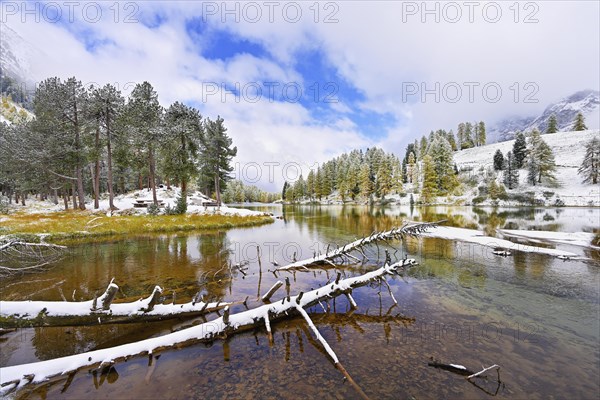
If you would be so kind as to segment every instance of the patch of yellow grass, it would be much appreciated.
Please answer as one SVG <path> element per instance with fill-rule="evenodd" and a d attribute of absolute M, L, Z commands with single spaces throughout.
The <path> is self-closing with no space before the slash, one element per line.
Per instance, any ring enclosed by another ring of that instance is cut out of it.
<path fill-rule="evenodd" d="M 153 233 L 163 233 L 207 230 L 254 226 L 272 222 L 273 218 L 266 216 L 199 215 L 195 214 L 181 215 L 168 215 L 150 216 L 146 215 L 116 216 L 108 217 L 104 214 L 76 211 L 72 211 L 37 214 L 15 213 L 2 220 L 0 234 L 30 235 L 47 234 L 46 240 L 55 242 L 59 240 L 99 237 L 104 236 L 135 235 Z"/>

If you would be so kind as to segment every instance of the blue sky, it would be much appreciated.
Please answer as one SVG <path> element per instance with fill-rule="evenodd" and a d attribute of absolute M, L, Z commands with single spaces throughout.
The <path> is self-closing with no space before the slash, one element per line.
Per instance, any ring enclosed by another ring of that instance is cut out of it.
<path fill-rule="evenodd" d="M 420 2 L 274 2 L 273 10 L 261 2 L 104 2 L 76 3 L 71 20 L 64 4 L 59 16 L 48 2 L 28 2 L 39 15 L 24 14 L 19 3 L 0 1 L 1 20 L 36 48 L 23 54 L 30 59 L 31 74 L 37 78 L 76 76 L 84 82 L 115 83 L 126 95 L 134 83 L 147 80 L 154 85 L 164 106 L 178 100 L 198 107 L 204 116 L 222 115 L 239 150 L 237 161 L 241 169 L 248 164 L 280 163 L 276 177 L 268 177 L 266 169 L 260 185 L 271 190 L 283 184 L 285 165 L 298 164 L 304 170 L 351 149 L 378 146 L 401 154 L 407 144 L 433 129 L 454 129 L 459 122 L 483 120 L 489 125 L 510 115 L 530 115 L 540 113 L 547 104 L 581 89 L 599 89 L 600 49 L 599 2 L 547 2 L 520 2 L 518 15 L 509 3 L 476 2 L 472 11 L 460 3 L 428 2 L 425 10 Z M 493 85 L 502 91 L 498 101 L 490 101 L 482 89 Z M 525 85 L 532 83 L 538 89 L 533 102 L 524 102 Z M 456 88 L 463 92 L 459 102 L 450 98 Z"/>

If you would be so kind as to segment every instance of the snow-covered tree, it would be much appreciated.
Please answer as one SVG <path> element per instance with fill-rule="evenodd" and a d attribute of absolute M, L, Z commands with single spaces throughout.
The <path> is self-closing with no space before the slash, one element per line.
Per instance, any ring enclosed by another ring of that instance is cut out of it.
<path fill-rule="evenodd" d="M 524 166 L 524 162 L 527 155 L 527 145 L 525 135 L 521 132 L 517 132 L 515 135 L 515 140 L 513 144 L 512 154 L 515 160 L 515 164 L 518 169 L 522 168 Z"/>
<path fill-rule="evenodd" d="M 583 176 L 583 183 L 598 184 L 600 171 L 600 139 L 595 135 L 586 145 L 586 150 L 584 158 L 580 167 L 577 173 Z"/>
<path fill-rule="evenodd" d="M 501 150 L 497 149 L 495 153 L 493 158 L 493 162 L 494 170 L 498 171 L 504 169 L 504 166 L 505 160 Z"/>
<path fill-rule="evenodd" d="M 236 156 L 238 147 L 232 146 L 233 142 L 231 138 L 227 135 L 227 129 L 224 125 L 224 120 L 219 116 L 214 121 L 209 118 L 204 119 L 204 134 L 201 141 L 202 147 L 200 160 L 201 164 L 201 174 L 205 177 L 212 177 L 214 185 L 213 188 L 216 195 L 217 203 L 221 204 L 220 194 L 221 190 L 225 188 L 227 183 L 231 178 L 230 174 L 233 170 L 231 163 L 232 158 Z"/>
<path fill-rule="evenodd" d="M 421 192 L 421 200 L 425 205 L 431 202 L 437 194 L 437 177 L 433 160 L 431 156 L 428 154 L 424 156 L 422 165 L 423 171 L 423 182 Z"/>
<path fill-rule="evenodd" d="M 585 120 L 583 114 L 580 112 L 578 112 L 573 126 L 573 131 L 583 131 L 588 129 L 586 125 L 585 124 Z"/>
<path fill-rule="evenodd" d="M 451 147 L 447 140 L 440 135 L 436 135 L 431 142 L 426 153 L 431 156 L 436 174 L 436 182 L 438 191 L 440 195 L 445 195 L 452 191 L 458 184 L 457 178 L 454 173 L 453 164 L 453 157 Z"/>
<path fill-rule="evenodd" d="M 552 114 L 549 119 L 548 121 L 548 125 L 546 131 L 547 134 L 550 134 L 558 132 L 558 126 L 557 119 L 555 115 L 556 114 Z"/>
<path fill-rule="evenodd" d="M 556 170 L 554 155 L 551 148 L 547 144 L 541 137 L 540 132 L 535 129 L 531 133 L 528 151 L 528 181 L 535 186 L 535 181 L 541 183 L 543 177 L 550 184 L 556 184 L 556 178 L 554 174 Z"/>
<path fill-rule="evenodd" d="M 166 111 L 164 119 L 164 137 L 160 152 L 163 156 L 163 172 L 181 185 L 182 199 L 186 197 L 188 183 L 198 174 L 198 162 L 200 158 L 201 145 L 205 139 L 205 134 L 201 116 L 198 110 L 178 102 L 174 102 Z M 208 165 L 204 164 L 214 160 L 209 151 L 214 151 L 211 146 L 201 157 L 204 168 L 215 168 L 214 164 Z"/>
<path fill-rule="evenodd" d="M 158 101 L 158 94 L 149 82 L 145 81 L 140 84 L 136 84 L 129 98 L 124 112 L 129 133 L 132 135 L 133 149 L 139 149 L 140 153 L 136 154 L 139 160 L 147 169 L 152 196 L 155 204 L 158 202 L 156 191 L 156 168 L 157 162 L 156 157 L 157 147 L 159 147 L 163 137 L 162 120 L 162 116 L 163 110 Z"/>
<path fill-rule="evenodd" d="M 509 151 L 506 156 L 503 181 L 505 186 L 512 190 L 518 186 L 519 180 L 519 170 L 517 166 L 517 162 L 511 151 Z"/>
<path fill-rule="evenodd" d="M 124 99 L 119 90 L 114 86 L 107 83 L 104 87 L 95 89 L 91 92 L 89 109 L 97 122 L 97 129 L 95 141 L 97 147 L 99 144 L 99 133 L 102 132 L 105 136 L 106 140 L 107 164 L 107 186 L 109 194 L 109 205 L 110 209 L 115 209 L 114 201 L 113 162 L 112 150 L 113 144 L 113 137 L 116 131 L 124 128 L 119 126 L 120 117 L 123 111 L 124 103 Z M 98 197 L 100 189 L 100 165 L 99 154 L 96 161 L 94 181 L 95 193 L 95 208 L 98 208 Z"/>
<path fill-rule="evenodd" d="M 371 180 L 369 165 L 367 163 L 363 163 L 360 168 L 359 175 L 359 181 L 358 186 L 359 184 L 360 195 L 365 199 L 369 199 L 373 191 L 373 183 Z"/>

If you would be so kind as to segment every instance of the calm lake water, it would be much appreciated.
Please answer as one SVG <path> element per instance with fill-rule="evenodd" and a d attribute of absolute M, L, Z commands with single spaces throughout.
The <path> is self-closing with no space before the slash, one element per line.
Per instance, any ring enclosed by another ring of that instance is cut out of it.
<path fill-rule="evenodd" d="M 360 307 L 353 313 L 343 296 L 329 303 L 327 313 L 319 305 L 308 310 L 319 329 L 356 382 L 372 398 L 523 398 L 597 398 L 600 394 L 600 253 L 576 248 L 590 260 L 566 261 L 540 254 L 518 252 L 506 258 L 493 255 L 490 248 L 440 239 L 409 239 L 370 247 L 368 262 L 341 268 L 348 277 L 381 266 L 386 248 L 395 258 L 412 257 L 421 263 L 402 278 L 389 279 L 391 289 L 400 306 L 395 307 L 386 287 L 375 284 L 355 290 L 354 297 Z M 51 270 L 36 275 L 2 280 L 0 297 L 4 300 L 60 300 L 63 296 L 84 301 L 103 291 L 112 277 L 120 287 L 119 299 L 136 299 L 149 294 L 156 283 L 164 288 L 168 303 L 176 293 L 176 302 L 187 302 L 200 290 L 208 299 L 236 301 L 249 297 L 248 307 L 260 306 L 258 299 L 276 280 L 290 276 L 292 294 L 325 284 L 334 271 L 318 269 L 273 275 L 271 260 L 282 264 L 311 256 L 317 252 L 399 224 L 406 220 L 447 220 L 446 225 L 482 229 L 492 236 L 497 228 L 592 232 L 600 227 L 600 209 L 578 208 L 550 209 L 474 209 L 470 207 L 386 208 L 359 206 L 258 206 L 254 208 L 284 217 L 268 226 L 214 232 L 129 238 L 72 246 L 70 254 Z M 132 359 L 102 374 L 80 370 L 67 388 L 65 379 L 19 393 L 22 398 L 358 398 L 357 394 L 330 362 L 302 319 L 295 317 L 274 325 L 274 343 L 271 347 L 263 329 L 241 334 L 225 340 L 163 352 L 150 368 L 147 357 Z M 0 366 L 6 366 L 44 360 L 161 335 L 202 320 L 198 319 L 136 324 L 22 329 L 0 338 Z M 428 366 L 430 360 L 463 365 L 474 371 L 495 363 L 501 366 L 499 383 L 495 372 L 473 385 L 457 374 Z M 222 266 L 248 260 L 246 275 Z M 261 267 L 256 258 L 256 245 L 261 247 Z M 563 250 L 574 251 L 569 245 L 555 245 Z M 231 311 L 245 310 L 241 304 Z"/>

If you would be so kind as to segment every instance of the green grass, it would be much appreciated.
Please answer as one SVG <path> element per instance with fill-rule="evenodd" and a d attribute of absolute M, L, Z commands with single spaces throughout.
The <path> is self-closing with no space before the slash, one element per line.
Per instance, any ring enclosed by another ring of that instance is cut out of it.
<path fill-rule="evenodd" d="M 256 226 L 272 222 L 274 220 L 269 216 L 252 216 L 202 215 L 193 214 L 183 215 L 164 215 L 156 216 L 140 215 L 118 216 L 108 217 L 101 213 L 95 213 L 75 211 L 35 214 L 17 213 L 5 216 L 0 223 L 3 235 L 10 235 L 27 236 L 45 234 L 48 242 L 56 242 L 65 240 L 94 238 L 116 236 L 141 235 L 151 233 L 172 233 Z"/>

